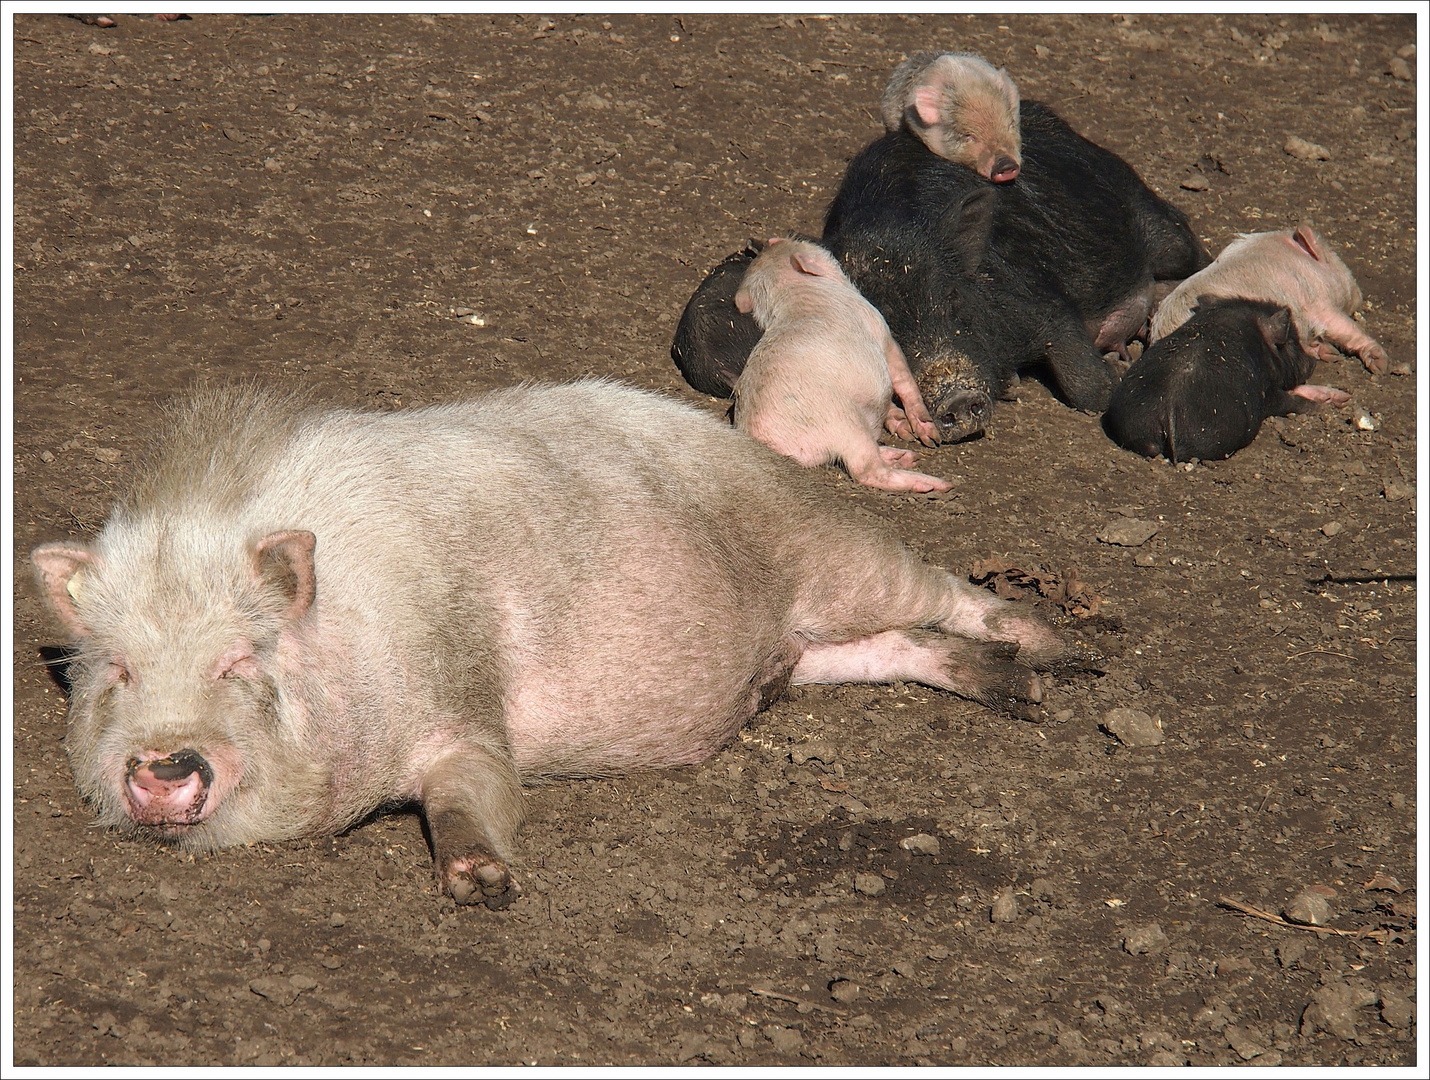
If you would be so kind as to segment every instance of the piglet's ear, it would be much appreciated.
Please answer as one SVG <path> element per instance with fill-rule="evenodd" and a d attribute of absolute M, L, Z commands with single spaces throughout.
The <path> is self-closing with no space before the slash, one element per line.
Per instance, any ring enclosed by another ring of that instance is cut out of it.
<path fill-rule="evenodd" d="M 923 85 L 916 88 L 913 97 L 912 109 L 924 127 L 933 127 L 941 121 L 940 105 L 942 96 L 940 86 Z"/>
<path fill-rule="evenodd" d="M 1274 350 L 1281 348 L 1295 335 L 1290 310 L 1285 307 L 1278 307 L 1274 314 L 1257 316 L 1257 326 L 1264 340 Z"/>
<path fill-rule="evenodd" d="M 276 586 L 289 603 L 284 615 L 292 621 L 305 615 L 315 596 L 316 588 L 314 553 L 316 542 L 315 534 L 305 530 L 292 530 L 273 533 L 257 542 L 254 553 L 255 571 L 259 578 Z"/>
<path fill-rule="evenodd" d="M 753 309 L 753 303 L 751 295 L 748 290 L 741 288 L 735 295 L 734 299 L 735 305 L 738 311 L 745 314 L 751 313 Z"/>
<path fill-rule="evenodd" d="M 32 551 L 31 558 L 45 600 L 68 632 L 76 638 L 87 637 L 90 632 L 79 611 L 84 581 L 97 568 L 98 560 L 91 550 L 86 547 L 61 543 L 44 544 Z"/>
<path fill-rule="evenodd" d="M 1303 225 L 1294 230 L 1292 237 L 1293 242 L 1312 258 L 1321 262 L 1325 261 L 1320 237 L 1308 226 Z"/>
<path fill-rule="evenodd" d="M 833 262 L 832 257 L 814 252 L 794 250 L 791 254 L 791 262 L 795 269 L 804 274 L 812 276 L 833 277 L 838 271 L 838 267 Z"/>

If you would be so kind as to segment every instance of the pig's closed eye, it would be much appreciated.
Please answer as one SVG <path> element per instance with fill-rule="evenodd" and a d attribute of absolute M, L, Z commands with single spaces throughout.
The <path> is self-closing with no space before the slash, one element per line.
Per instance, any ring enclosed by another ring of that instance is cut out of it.
<path fill-rule="evenodd" d="M 259 664 L 250 649 L 250 645 L 245 644 L 232 647 L 219 658 L 213 670 L 213 677 L 219 679 L 253 679 L 259 675 Z"/>

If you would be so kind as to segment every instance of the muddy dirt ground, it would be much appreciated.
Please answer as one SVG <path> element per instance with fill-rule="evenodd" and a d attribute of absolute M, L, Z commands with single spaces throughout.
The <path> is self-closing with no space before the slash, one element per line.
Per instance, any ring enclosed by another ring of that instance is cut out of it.
<path fill-rule="evenodd" d="M 982 439 L 930 452 L 923 467 L 956 482 L 949 498 L 888 497 L 828 469 L 826 483 L 888 520 L 927 558 L 960 571 L 996 556 L 1030 600 L 1076 578 L 1073 618 L 1107 656 L 1100 670 L 1054 682 L 1034 723 L 912 685 L 804 689 L 761 714 L 739 740 L 702 766 L 532 790 L 517 866 L 527 895 L 509 911 L 459 909 L 436 893 L 419 816 L 398 810 L 336 837 L 189 857 L 94 829 L 62 754 L 64 700 L 39 651 L 62 643 L 32 589 L 25 553 L 37 542 L 93 533 L 164 402 L 199 378 L 252 377 L 368 408 L 400 409 L 527 380 L 606 375 L 723 410 L 684 386 L 667 353 L 679 311 L 706 269 L 754 235 L 817 230 L 847 160 L 877 133 L 877 99 L 891 67 L 908 51 L 942 47 L 983 53 L 1188 212 L 1214 252 L 1237 233 L 1313 222 L 1333 241 L 1365 289 L 1364 326 L 1398 359 L 1415 355 L 1417 67 L 1414 18 L 1398 17 L 613 17 L 199 17 L 165 25 L 134 16 L 105 31 L 54 15 L 14 17 L 14 1051 L 16 1064 L 1141 1064 L 1416 1063 L 1416 375 L 1371 377 L 1353 359 L 1322 365 L 1315 377 L 1352 392 L 1353 406 L 1275 420 L 1231 461 L 1186 469 L 1129 455 L 1030 378 Z M 1326 931 L 1295 929 L 1218 905 L 1223 897 L 1275 915 L 1307 889 L 1334 892 Z M 1116 707 L 1160 717 L 1164 742 L 1129 748 L 1101 727 Z M 1157 527 L 1139 548 L 1098 540 L 1128 518 Z M 1327 148 L 1329 160 L 1298 160 L 1282 150 L 1293 134 Z M 937 838 L 937 854 L 910 854 L 899 842 L 920 833 Z"/>

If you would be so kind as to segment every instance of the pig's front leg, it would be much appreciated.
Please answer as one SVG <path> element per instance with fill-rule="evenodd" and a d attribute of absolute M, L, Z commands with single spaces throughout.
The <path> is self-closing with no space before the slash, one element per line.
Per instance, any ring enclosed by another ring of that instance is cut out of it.
<path fill-rule="evenodd" d="M 1313 384 L 1302 384 L 1287 390 L 1288 394 L 1308 401 L 1333 405 L 1346 405 L 1350 400 L 1351 394 L 1333 387 Z"/>
<path fill-rule="evenodd" d="M 901 349 L 891 336 L 885 336 L 884 351 L 894 394 L 902 407 L 902 413 L 895 419 L 892 404 L 886 423 L 903 421 L 909 429 L 909 435 L 890 426 L 891 433 L 904 438 L 915 437 L 926 446 L 935 446 L 940 440 L 940 431 L 929 413 L 922 396 Z"/>
<path fill-rule="evenodd" d="M 427 767 L 422 780 L 421 800 L 428 825 L 439 887 L 460 904 L 483 903 L 494 910 L 508 906 L 522 894 L 505 861 L 514 835 L 524 816 L 520 783 L 506 750 L 472 743 L 457 744 Z"/>
<path fill-rule="evenodd" d="M 1390 359 L 1385 349 L 1350 317 L 1338 312 L 1332 312 L 1321 316 L 1325 339 L 1345 353 L 1357 356 L 1371 374 L 1383 374 L 1389 369 Z M 1323 353 L 1319 359 L 1328 358 Z"/>

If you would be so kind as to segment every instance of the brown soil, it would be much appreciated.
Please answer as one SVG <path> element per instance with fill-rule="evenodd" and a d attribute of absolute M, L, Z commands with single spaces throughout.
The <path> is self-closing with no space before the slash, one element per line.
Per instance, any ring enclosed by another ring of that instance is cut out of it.
<path fill-rule="evenodd" d="M 750 236 L 817 228 L 847 159 L 874 136 L 881 83 L 903 53 L 937 46 L 982 52 L 1188 212 L 1214 252 L 1236 233 L 1314 222 L 1346 258 L 1369 299 L 1364 325 L 1399 359 L 1415 351 L 1415 84 L 1390 70 L 1415 33 L 1414 17 L 833 17 L 223 17 L 165 24 L 126 15 L 109 31 L 53 15 L 15 16 L 14 1061 L 19 1064 L 898 1064 L 1415 1063 L 1415 1029 L 1400 1002 L 1415 995 L 1415 505 L 1416 377 L 1371 377 L 1352 359 L 1322 366 L 1315 378 L 1351 391 L 1355 406 L 1277 420 L 1231 461 L 1185 470 L 1127 455 L 1035 381 L 998 409 L 989 437 L 929 453 L 922 467 L 957 482 L 952 498 L 895 498 L 826 479 L 892 522 L 927 558 L 954 568 L 1002 556 L 1001 581 L 1053 592 L 1074 567 L 1106 670 L 1053 683 L 1038 722 L 1017 721 L 917 685 L 807 690 L 778 703 L 704 766 L 533 790 L 517 868 L 527 895 L 507 912 L 459 909 L 436 894 L 419 817 L 392 813 L 330 840 L 264 845 L 193 858 L 95 830 L 63 757 L 64 702 L 39 653 L 62 642 L 28 582 L 31 546 L 97 528 L 162 403 L 200 377 L 251 377 L 377 408 L 402 408 L 525 380 L 603 374 L 691 399 L 667 353 L 680 308 L 707 268 Z M 1307 885 L 1335 890 L 1333 927 L 1375 936 L 1330 936 L 1232 913 L 1218 897 L 1277 912 Z M 1161 716 L 1163 744 L 1128 749 L 1098 726 L 1116 706 Z M 1127 516 L 1159 527 L 1141 548 L 1100 543 L 1098 533 Z M 1319 1030 L 1307 1002 L 1340 996 L 1356 1037 Z M 1282 151 L 1291 134 L 1328 148 L 1330 160 L 1304 162 Z M 939 855 L 909 855 L 898 841 L 921 831 L 938 837 Z M 1195 169 L 1207 190 L 1179 188 Z"/>

